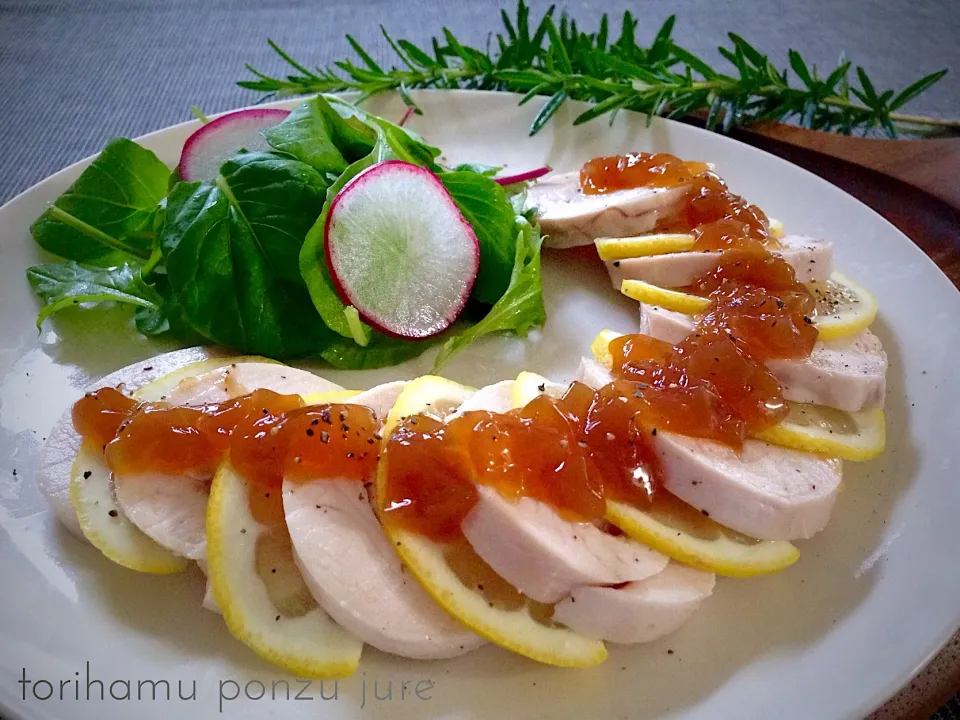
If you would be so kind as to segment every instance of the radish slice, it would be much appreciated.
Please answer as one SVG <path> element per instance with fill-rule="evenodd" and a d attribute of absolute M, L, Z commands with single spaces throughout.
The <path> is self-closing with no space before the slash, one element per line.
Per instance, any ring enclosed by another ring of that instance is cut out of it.
<path fill-rule="evenodd" d="M 493 178 L 495 182 L 503 186 L 507 186 L 518 183 L 528 181 L 535 180 L 546 175 L 553 169 L 549 166 L 543 166 L 543 167 L 512 175 L 497 177 Z"/>
<path fill-rule="evenodd" d="M 442 332 L 457 318 L 466 303 L 475 281 L 479 266 L 479 245 L 474 231 L 436 175 L 428 170 L 403 161 L 386 161 L 364 170 L 347 183 L 333 201 L 325 221 L 325 245 L 327 264 L 338 294 L 345 304 L 354 306 L 368 324 L 387 334 L 408 339 L 423 339 Z"/>
<path fill-rule="evenodd" d="M 190 136 L 184 145 L 179 164 L 180 179 L 191 182 L 217 178 L 221 165 L 239 150 L 258 151 L 270 150 L 262 131 L 279 124 L 289 115 L 289 111 L 277 109 L 247 109 L 223 115 L 204 125 Z"/>

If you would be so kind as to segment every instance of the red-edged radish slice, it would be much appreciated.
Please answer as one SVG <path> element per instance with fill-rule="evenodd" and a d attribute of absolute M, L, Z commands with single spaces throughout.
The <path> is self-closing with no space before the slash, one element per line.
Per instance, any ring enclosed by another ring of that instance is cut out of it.
<path fill-rule="evenodd" d="M 338 294 L 344 302 L 355 307 L 366 322 L 384 333 L 408 339 L 428 338 L 446 329 L 461 312 L 471 292 L 479 267 L 479 245 L 474 231 L 436 175 L 428 170 L 403 161 L 386 161 L 364 170 L 344 186 L 331 205 L 325 224 L 326 260 Z"/>
<path fill-rule="evenodd" d="M 549 166 L 544 166 L 539 168 L 511 175 L 494 177 L 493 180 L 503 186 L 507 186 L 522 182 L 532 181 L 549 174 L 553 169 Z"/>
<path fill-rule="evenodd" d="M 223 115 L 202 126 L 189 137 L 183 147 L 178 168 L 181 179 L 191 182 L 216 178 L 222 164 L 239 150 L 259 151 L 268 150 L 269 146 L 261 132 L 279 124 L 290 114 L 287 110 L 262 108 L 242 110 Z"/>

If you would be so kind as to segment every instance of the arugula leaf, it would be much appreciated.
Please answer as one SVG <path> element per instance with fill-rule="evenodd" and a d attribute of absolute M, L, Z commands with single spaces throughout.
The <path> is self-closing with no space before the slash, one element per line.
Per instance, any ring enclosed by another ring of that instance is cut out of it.
<path fill-rule="evenodd" d="M 160 202 L 166 194 L 169 169 L 152 153 L 128 139 L 118 138 L 109 142 L 99 156 L 61 196 L 30 227 L 35 241 L 47 251 L 69 260 L 107 267 L 121 264 L 132 259 L 146 260 L 150 255 L 154 214 Z"/>
<path fill-rule="evenodd" d="M 515 228 L 515 212 L 503 188 L 488 178 L 471 171 L 456 171 L 439 174 L 440 179 L 457 204 L 465 218 L 473 228 L 480 246 L 480 267 L 472 293 L 472 299 L 488 304 L 493 304 L 502 296 L 508 285 L 511 270 L 513 266 L 517 240 L 517 232 Z"/>
<path fill-rule="evenodd" d="M 142 334 L 149 337 L 155 337 L 167 334 L 172 330 L 171 324 L 169 319 L 162 307 L 138 307 L 134 314 L 135 325 L 137 330 Z"/>
<path fill-rule="evenodd" d="M 435 339 L 412 341 L 399 339 L 376 333 L 371 339 L 368 345 L 363 347 L 348 339 L 336 339 L 320 353 L 321 358 L 334 367 L 339 369 L 362 370 L 375 369 L 399 364 L 420 355 L 435 344 Z"/>
<path fill-rule="evenodd" d="M 176 184 L 169 198 L 161 243 L 173 298 L 190 326 L 210 340 L 241 350 L 282 359 L 320 351 L 331 338 L 319 315 L 309 311 L 311 301 L 298 267 L 298 256 L 304 238 L 323 203 L 327 182 L 315 169 L 299 161 L 269 153 L 241 153 L 224 164 L 216 181 Z"/>
<path fill-rule="evenodd" d="M 372 147 L 375 137 L 369 129 L 362 125 L 367 134 L 355 128 L 350 128 L 321 96 L 312 98 L 296 109 L 280 124 L 264 131 L 264 137 L 275 150 L 287 153 L 324 174 L 339 175 L 346 169 L 349 163 L 339 147 L 337 141 L 356 152 L 355 144 L 365 148 L 359 156 L 367 154 Z"/>
<path fill-rule="evenodd" d="M 480 322 L 446 340 L 435 359 L 434 373 L 456 353 L 462 350 L 475 340 L 488 334 L 509 331 L 523 338 L 531 327 L 544 325 L 546 318 L 542 290 L 540 254 L 542 237 L 538 229 L 521 216 L 516 220 L 519 231 L 517 238 L 514 265 L 508 288 L 500 299 Z"/>
<path fill-rule="evenodd" d="M 162 298 L 141 278 L 139 265 L 127 264 L 110 268 L 86 267 L 72 261 L 60 263 L 43 264 L 29 268 L 26 274 L 32 289 L 45 303 L 37 318 L 37 327 L 40 328 L 44 320 L 63 309 L 82 303 L 111 301 L 138 306 L 158 314 L 162 312 Z"/>

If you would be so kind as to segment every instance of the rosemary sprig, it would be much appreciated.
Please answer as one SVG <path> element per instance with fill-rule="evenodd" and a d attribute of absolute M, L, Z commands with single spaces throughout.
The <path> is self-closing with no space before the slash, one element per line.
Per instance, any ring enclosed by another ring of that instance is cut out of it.
<path fill-rule="evenodd" d="M 520 0 L 514 17 L 501 10 L 503 30 L 496 35 L 496 49 L 480 49 L 463 44 L 445 27 L 442 38 L 432 38 L 429 50 L 393 37 L 381 26 L 382 32 L 401 64 L 384 70 L 351 35 L 346 36 L 360 63 L 348 59 L 314 71 L 297 62 L 273 41 L 269 44 L 296 73 L 277 79 L 246 65 L 256 79 L 238 82 L 240 86 L 279 97 L 320 92 L 358 91 L 363 98 L 386 91 L 399 91 L 408 105 L 414 105 L 407 91 L 414 88 L 509 90 L 523 94 L 521 105 L 538 96 L 549 97 L 533 121 L 529 132 L 536 133 L 567 99 L 586 101 L 594 105 L 575 119 L 577 124 L 624 108 L 673 118 L 699 114 L 712 130 L 764 121 L 789 121 L 808 128 L 851 134 L 877 130 L 896 138 L 898 127 L 960 129 L 960 121 L 901 114 L 896 111 L 944 77 L 946 69 L 927 75 L 898 92 L 891 90 L 878 91 L 864 69 L 844 59 L 825 76 L 793 49 L 788 52 L 789 68 L 780 69 L 741 36 L 729 33 L 730 45 L 717 48 L 731 67 L 722 73 L 672 39 L 675 17 L 670 15 L 647 48 L 636 42 L 637 20 L 626 11 L 617 38 L 605 13 L 596 32 L 583 32 L 564 11 L 557 20 L 554 6 L 532 24 L 528 5 Z"/>

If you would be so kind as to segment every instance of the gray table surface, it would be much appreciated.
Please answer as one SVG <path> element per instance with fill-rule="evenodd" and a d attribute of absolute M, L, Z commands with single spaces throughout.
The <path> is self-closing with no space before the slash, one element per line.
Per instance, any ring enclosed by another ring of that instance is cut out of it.
<path fill-rule="evenodd" d="M 465 40 L 481 44 L 498 24 L 497 9 L 507 3 L 495 0 L 345 0 L 341 2 L 294 0 L 165 0 L 83 0 L 57 1 L 0 0 L 0 204 L 60 168 L 99 150 L 111 136 L 137 136 L 190 118 L 189 107 L 196 104 L 209 114 L 252 103 L 257 97 L 233 84 L 246 76 L 244 62 L 273 73 L 283 69 L 265 42 L 269 36 L 309 65 L 322 65 L 350 54 L 343 34 L 350 32 L 381 61 L 390 57 L 377 25 L 383 23 L 394 35 L 422 43 L 446 24 Z M 712 62 L 720 59 L 715 50 L 727 31 L 736 31 L 781 64 L 791 46 L 822 68 L 834 65 L 841 50 L 855 63 L 867 68 L 878 87 L 901 87 L 922 75 L 947 66 L 953 70 L 942 82 L 907 108 L 910 112 L 948 117 L 960 117 L 960 3 L 956 0 L 809 0 L 802 2 L 743 0 L 648 0 L 640 2 L 586 0 L 564 4 L 584 27 L 594 27 L 602 11 L 618 16 L 628 8 L 641 20 L 640 34 L 647 40 L 670 12 L 678 16 L 675 36 L 680 42 Z M 936 716 L 943 720 L 960 719 L 959 701 Z M 546 0 L 531 0 L 536 14 L 549 6 Z"/>

